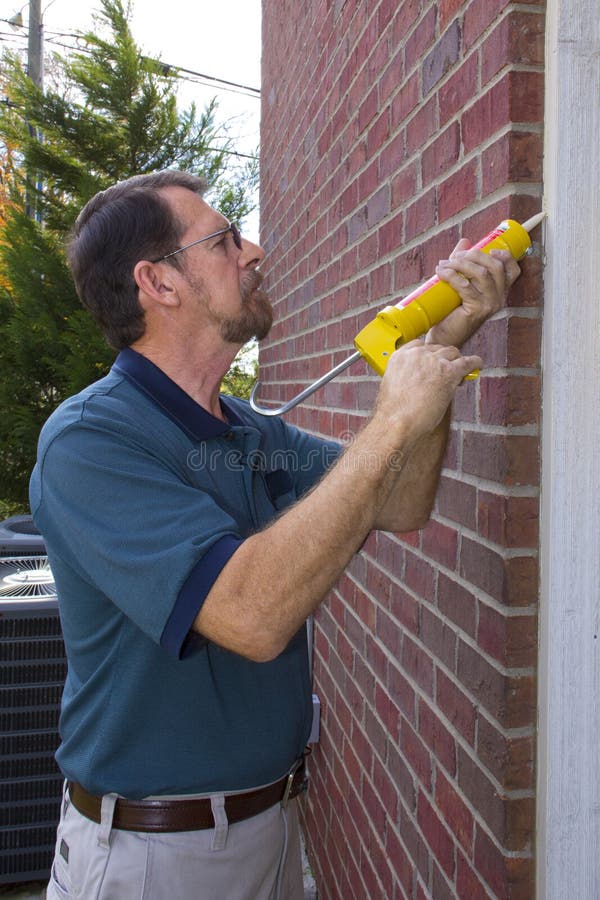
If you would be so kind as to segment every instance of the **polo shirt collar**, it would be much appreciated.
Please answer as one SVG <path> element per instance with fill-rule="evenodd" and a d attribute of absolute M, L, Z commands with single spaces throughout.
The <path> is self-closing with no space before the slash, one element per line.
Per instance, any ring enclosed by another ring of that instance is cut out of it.
<path fill-rule="evenodd" d="M 193 440 L 207 440 L 230 432 L 232 426 L 240 426 L 245 425 L 222 394 L 219 400 L 228 419 L 227 423 L 215 417 L 199 404 L 157 366 L 144 356 L 130 348 L 124 348 L 119 354 L 112 368 L 121 374 L 153 402 Z"/>

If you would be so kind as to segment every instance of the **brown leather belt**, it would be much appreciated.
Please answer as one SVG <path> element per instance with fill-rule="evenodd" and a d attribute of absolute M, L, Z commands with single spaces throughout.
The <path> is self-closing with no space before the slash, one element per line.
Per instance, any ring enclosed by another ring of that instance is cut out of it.
<path fill-rule="evenodd" d="M 118 798 L 115 806 L 112 827 L 122 830 L 141 832 L 178 832 L 213 828 L 215 824 L 212 812 L 210 799 L 134 800 Z M 307 782 L 304 758 L 297 768 L 280 780 L 268 786 L 243 793 L 225 796 L 225 809 L 228 821 L 232 823 L 252 817 L 281 802 L 285 805 L 287 801 L 307 788 Z M 69 798 L 79 812 L 87 818 L 97 823 L 101 823 L 101 808 L 102 798 L 90 794 L 76 782 L 68 782 Z"/>

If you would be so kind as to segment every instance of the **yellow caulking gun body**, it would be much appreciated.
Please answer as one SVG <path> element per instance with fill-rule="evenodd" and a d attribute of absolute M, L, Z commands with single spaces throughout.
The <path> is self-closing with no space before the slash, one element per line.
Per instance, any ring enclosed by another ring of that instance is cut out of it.
<path fill-rule="evenodd" d="M 383 375 L 390 356 L 398 347 L 423 335 L 462 303 L 457 292 L 447 283 L 434 276 L 394 306 L 385 307 L 355 338 L 354 343 L 361 355 L 379 375 Z M 487 254 L 493 249 L 508 250 L 517 261 L 531 251 L 531 241 L 528 232 L 543 219 L 543 213 L 532 218 L 522 225 L 513 220 L 505 220 L 471 249 L 480 249 Z"/>
<path fill-rule="evenodd" d="M 257 381 L 250 397 L 250 405 L 257 412 L 267 416 L 280 415 L 293 408 L 362 357 L 379 375 L 383 375 L 390 356 L 400 346 L 421 336 L 461 304 L 460 296 L 450 285 L 434 276 L 394 306 L 387 306 L 355 336 L 354 343 L 357 351 L 302 391 L 291 400 L 276 408 L 265 408 L 258 405 L 255 399 L 259 386 Z M 545 213 L 539 213 L 521 224 L 513 220 L 506 220 L 472 247 L 487 253 L 494 249 L 508 250 L 516 261 L 531 252 L 531 240 L 528 234 L 545 218 Z M 477 377 L 477 373 L 471 373 L 466 379 Z"/>

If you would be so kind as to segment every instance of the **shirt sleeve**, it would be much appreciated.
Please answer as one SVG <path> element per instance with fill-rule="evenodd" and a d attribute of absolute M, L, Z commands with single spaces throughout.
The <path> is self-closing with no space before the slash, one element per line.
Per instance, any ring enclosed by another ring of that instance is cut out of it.
<path fill-rule="evenodd" d="M 132 439 L 81 423 L 64 430 L 50 443 L 38 465 L 37 490 L 32 491 L 32 512 L 47 544 L 95 594 L 102 594 L 154 641 L 163 645 L 171 654 L 180 655 L 192 623 L 218 574 L 243 540 L 236 523 L 212 494 L 185 482 L 174 468 Z"/>

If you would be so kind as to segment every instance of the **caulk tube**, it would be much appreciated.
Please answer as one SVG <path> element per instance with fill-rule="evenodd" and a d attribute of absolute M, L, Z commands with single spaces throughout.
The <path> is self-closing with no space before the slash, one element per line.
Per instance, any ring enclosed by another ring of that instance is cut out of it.
<path fill-rule="evenodd" d="M 357 349 L 373 369 L 381 375 L 385 370 L 389 357 L 398 347 L 423 335 L 434 325 L 441 321 L 462 303 L 460 296 L 449 284 L 434 276 L 393 306 L 386 307 L 357 335 L 354 342 Z M 540 213 L 522 225 L 513 220 L 505 220 L 470 249 L 479 249 L 488 254 L 495 249 L 509 251 L 516 261 L 531 251 L 531 242 L 528 231 L 537 225 L 544 215 Z"/>

